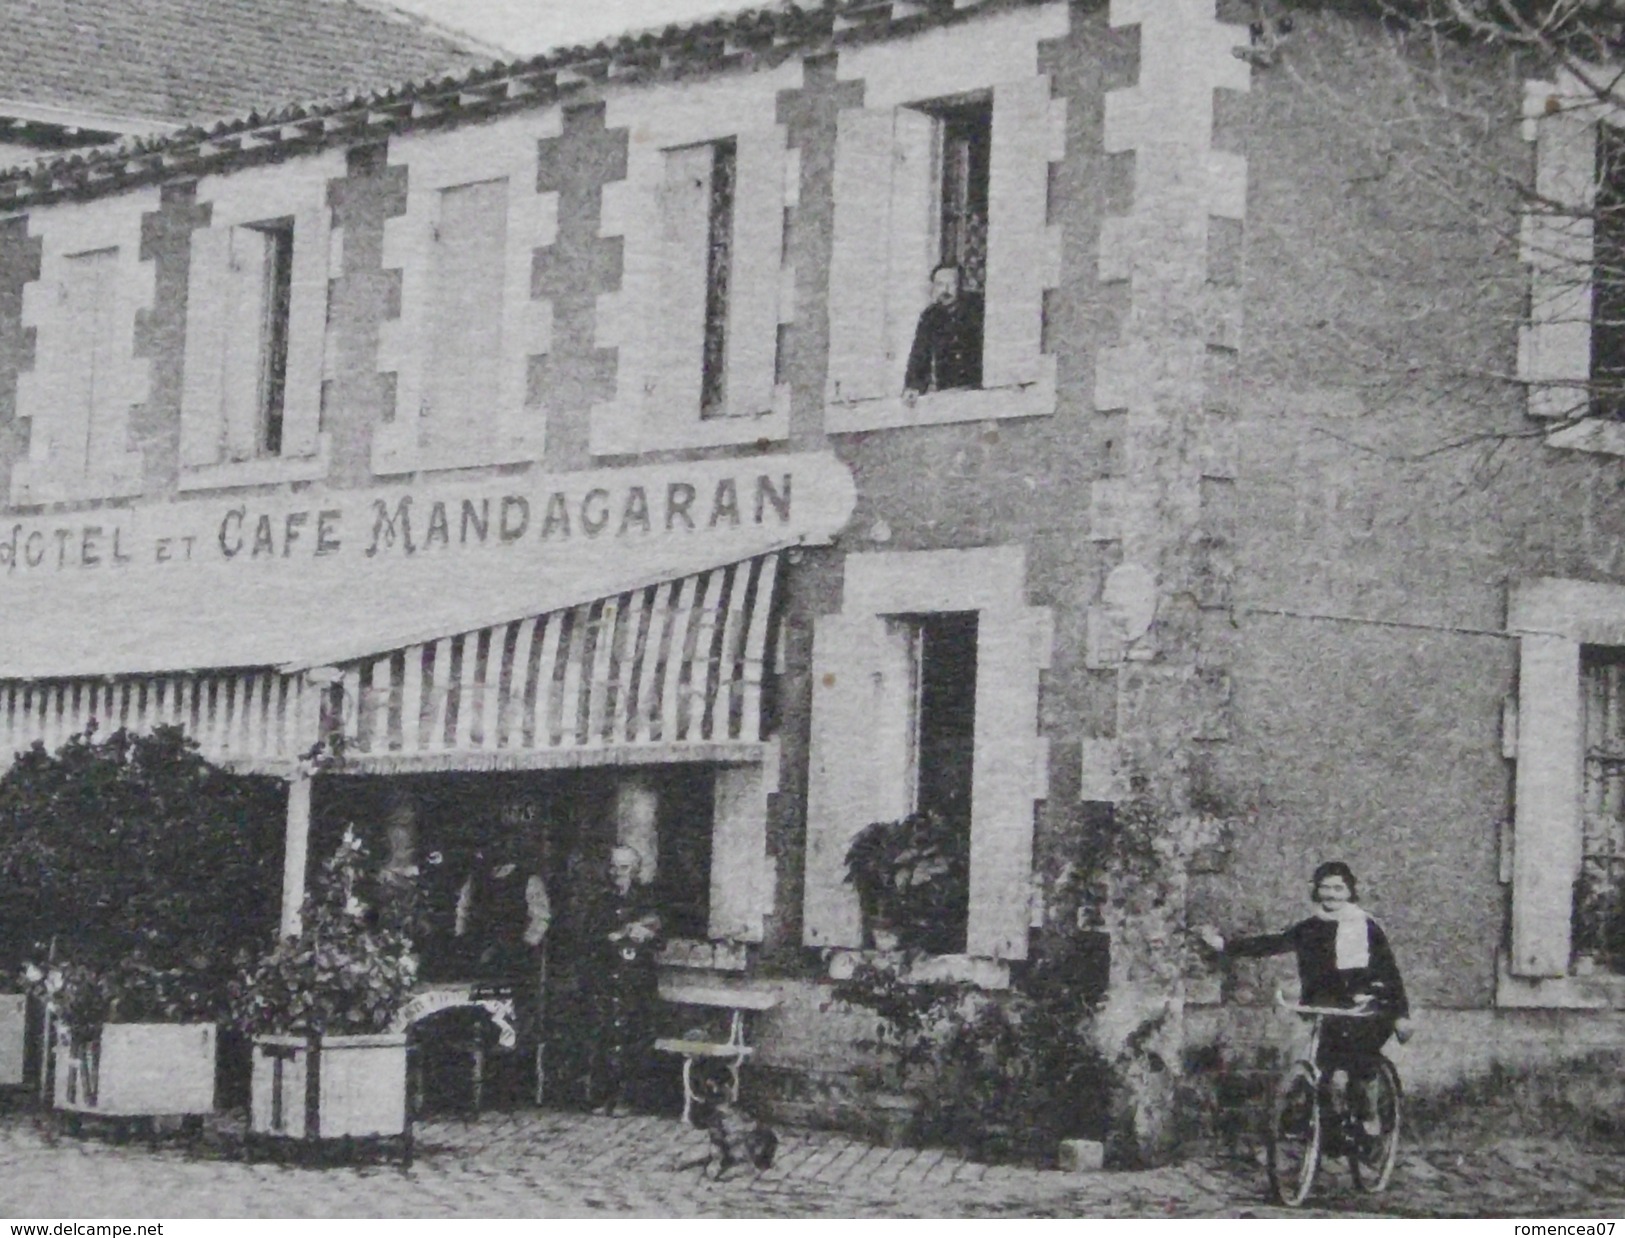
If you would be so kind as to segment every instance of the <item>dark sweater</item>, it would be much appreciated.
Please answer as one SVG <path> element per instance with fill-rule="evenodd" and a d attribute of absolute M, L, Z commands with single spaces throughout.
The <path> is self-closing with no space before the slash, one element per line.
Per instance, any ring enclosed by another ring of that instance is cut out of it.
<path fill-rule="evenodd" d="M 963 293 L 947 307 L 934 302 L 920 315 L 905 374 L 905 388 L 921 393 L 956 388 L 979 388 L 982 382 L 983 300 L 979 294 Z"/>
<path fill-rule="evenodd" d="M 1245 937 L 1226 943 L 1225 954 L 1240 957 L 1262 957 L 1292 952 L 1296 954 L 1304 1005 L 1351 1007 L 1357 995 L 1370 995 L 1383 1010 L 1395 1017 L 1408 1017 L 1408 1002 L 1396 961 L 1381 926 L 1371 917 L 1366 920 L 1369 948 L 1368 967 L 1340 970 L 1336 965 L 1337 922 L 1312 916 L 1279 933 Z"/>

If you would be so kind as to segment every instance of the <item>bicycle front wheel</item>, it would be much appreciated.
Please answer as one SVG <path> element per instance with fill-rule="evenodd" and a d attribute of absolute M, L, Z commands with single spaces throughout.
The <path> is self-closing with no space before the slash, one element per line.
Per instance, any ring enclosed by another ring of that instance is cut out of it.
<path fill-rule="evenodd" d="M 1372 1124 L 1371 1129 L 1359 1122 L 1355 1126 L 1349 1160 L 1354 1184 L 1359 1189 L 1373 1193 L 1384 1191 L 1391 1178 L 1399 1150 L 1402 1103 L 1402 1087 L 1397 1070 L 1388 1058 L 1382 1058 L 1373 1080 L 1373 1108 L 1369 1118 Z"/>
<path fill-rule="evenodd" d="M 1310 1193 L 1318 1167 L 1321 1147 L 1321 1111 L 1316 1080 L 1309 1067 L 1300 1063 L 1279 1086 L 1272 1105 L 1270 1123 L 1267 1133 L 1267 1165 L 1271 1189 L 1276 1199 L 1285 1206 L 1298 1206 Z"/>

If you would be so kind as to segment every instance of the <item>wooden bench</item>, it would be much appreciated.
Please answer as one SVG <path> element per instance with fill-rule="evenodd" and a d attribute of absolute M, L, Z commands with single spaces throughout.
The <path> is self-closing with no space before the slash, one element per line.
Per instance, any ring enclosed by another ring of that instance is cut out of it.
<path fill-rule="evenodd" d="M 693 1062 L 699 1058 L 724 1060 L 731 1072 L 731 1101 L 738 1102 L 741 1066 L 754 1054 L 754 1048 L 745 1041 L 745 1013 L 766 1011 L 778 1006 L 780 998 L 776 991 L 717 985 L 663 983 L 660 988 L 660 998 L 674 1004 L 703 1006 L 731 1010 L 729 1037 L 724 1041 L 693 1040 L 684 1038 L 660 1038 L 653 1045 L 657 1051 L 679 1055 L 683 1058 L 682 1078 L 684 1101 L 682 1119 L 685 1124 L 691 1124 L 692 1103 L 700 1098 L 692 1087 Z"/>

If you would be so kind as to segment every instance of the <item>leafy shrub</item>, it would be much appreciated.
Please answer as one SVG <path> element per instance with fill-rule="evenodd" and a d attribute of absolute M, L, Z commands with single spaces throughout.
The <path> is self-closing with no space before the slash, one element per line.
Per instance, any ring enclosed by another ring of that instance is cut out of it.
<path fill-rule="evenodd" d="M 873 1084 L 911 1094 L 919 1100 L 910 1135 L 921 1144 L 956 1147 L 979 1159 L 1048 1162 L 1062 1137 L 1097 1134 L 1107 1081 L 1106 1064 L 1092 1045 L 1093 1001 L 1075 985 L 1054 982 L 1041 961 L 1020 989 L 996 995 L 956 981 L 911 981 L 897 970 L 864 962 L 832 991 L 835 1000 L 876 1014 L 876 1036 L 859 1042 L 859 1048 L 878 1054 L 882 1064 Z"/>
<path fill-rule="evenodd" d="M 104 1019 L 183 1018 L 217 1019 L 223 1014 L 227 986 L 236 968 L 274 932 L 285 790 L 277 780 L 233 774 L 209 763 L 178 727 L 163 727 L 146 736 L 119 730 L 99 739 L 92 727 L 51 753 L 36 741 L 0 779 L 0 969 L 15 974 L 18 964 L 31 964 L 23 980 L 40 996 L 49 996 L 77 1034 L 88 1034 Z"/>
<path fill-rule="evenodd" d="M 379 908 L 362 898 L 368 887 L 365 871 L 366 849 L 349 827 L 332 856 L 324 862 L 303 905 L 299 935 L 282 940 L 232 985 L 231 1011 L 234 1022 L 243 1032 L 318 1035 L 362 1034 L 387 1031 L 418 979 L 412 941 L 404 926 L 411 920 L 404 908 Z M 377 885 L 375 898 L 383 896 L 385 888 Z"/>

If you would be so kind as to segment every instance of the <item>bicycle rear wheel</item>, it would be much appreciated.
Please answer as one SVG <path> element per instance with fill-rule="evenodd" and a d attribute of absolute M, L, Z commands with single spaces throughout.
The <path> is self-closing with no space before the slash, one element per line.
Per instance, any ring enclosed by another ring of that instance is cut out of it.
<path fill-rule="evenodd" d="M 1382 1058 L 1374 1079 L 1374 1116 L 1381 1131 L 1369 1133 L 1360 1122 L 1354 1124 L 1349 1158 L 1352 1177 L 1356 1188 L 1373 1193 L 1383 1191 L 1390 1181 L 1397 1158 L 1401 1132 L 1402 1088 L 1398 1072 L 1390 1060 Z"/>
<path fill-rule="evenodd" d="M 1272 1193 L 1286 1207 L 1301 1204 L 1311 1191 L 1319 1163 L 1321 1139 L 1321 1114 L 1315 1078 L 1309 1067 L 1300 1063 L 1278 1087 L 1272 1106 L 1267 1138 L 1267 1166 Z"/>

